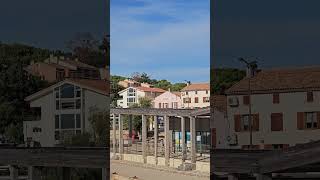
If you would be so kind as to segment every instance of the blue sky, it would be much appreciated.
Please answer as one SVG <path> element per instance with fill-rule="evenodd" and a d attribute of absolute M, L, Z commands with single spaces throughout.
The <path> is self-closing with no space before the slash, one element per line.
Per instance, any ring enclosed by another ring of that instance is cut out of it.
<path fill-rule="evenodd" d="M 116 75 L 130 76 L 134 72 L 147 72 L 152 78 L 159 79 L 166 79 L 175 82 L 181 82 L 185 80 L 189 80 L 193 82 L 204 82 L 209 81 L 210 53 L 210 0 L 111 0 L 111 74 Z"/>
<path fill-rule="evenodd" d="M 259 58 L 258 65 L 262 68 L 295 67 L 319 65 L 320 53 L 319 49 L 320 45 L 320 13 L 319 8 L 320 4 L 320 0 L 310 0 L 306 1 L 300 0 L 241 0 L 231 0 L 227 1 L 221 0 L 215 1 L 213 12 L 213 37 L 212 48 L 214 56 L 212 57 L 213 63 L 210 64 L 216 67 L 231 67 L 244 68 L 243 64 L 239 63 L 236 58 L 252 56 Z"/>

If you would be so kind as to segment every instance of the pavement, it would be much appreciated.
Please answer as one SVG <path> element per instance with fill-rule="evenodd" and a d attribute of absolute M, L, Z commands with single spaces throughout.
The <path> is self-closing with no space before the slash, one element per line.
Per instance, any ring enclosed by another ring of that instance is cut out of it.
<path fill-rule="evenodd" d="M 150 166 L 142 165 L 138 163 L 134 163 L 125 161 L 111 161 L 110 174 L 111 172 L 111 174 L 115 172 L 120 175 L 120 176 L 129 178 L 134 176 L 138 177 L 138 180 L 209 180 L 210 178 L 208 174 L 192 171 L 190 172 L 180 171 L 170 168 L 162 167 Z"/>

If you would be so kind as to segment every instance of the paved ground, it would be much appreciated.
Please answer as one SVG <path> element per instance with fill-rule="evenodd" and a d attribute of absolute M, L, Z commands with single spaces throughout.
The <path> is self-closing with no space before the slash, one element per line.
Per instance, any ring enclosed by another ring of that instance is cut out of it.
<path fill-rule="evenodd" d="M 192 172 L 194 173 L 185 173 L 173 170 L 159 169 L 158 169 L 151 167 L 146 167 L 140 166 L 135 163 L 125 162 L 113 161 L 112 160 L 111 165 L 110 173 L 117 172 L 120 176 L 129 177 L 137 176 L 139 179 L 144 180 L 210 180 L 209 176 L 208 176 L 198 173 Z"/>

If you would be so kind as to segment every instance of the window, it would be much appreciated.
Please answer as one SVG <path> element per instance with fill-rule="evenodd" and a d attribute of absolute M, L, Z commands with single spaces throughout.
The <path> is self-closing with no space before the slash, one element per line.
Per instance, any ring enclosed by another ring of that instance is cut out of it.
<path fill-rule="evenodd" d="M 249 115 L 243 115 L 241 121 L 242 119 L 242 126 L 241 127 L 242 131 L 249 131 L 249 127 L 250 123 L 249 119 Z"/>
<path fill-rule="evenodd" d="M 195 91 L 195 94 L 198 94 L 198 91 Z"/>
<path fill-rule="evenodd" d="M 307 102 L 313 102 L 314 97 L 313 92 L 307 92 Z"/>
<path fill-rule="evenodd" d="M 159 103 L 159 108 L 161 108 L 161 103 Z"/>
<path fill-rule="evenodd" d="M 199 102 L 198 97 L 195 97 L 195 103 L 198 103 Z"/>
<path fill-rule="evenodd" d="M 61 109 L 74 109 L 75 107 L 75 102 L 73 101 L 62 101 L 61 104 Z"/>
<path fill-rule="evenodd" d="M 81 128 L 81 119 L 80 114 L 76 114 L 76 128 Z"/>
<path fill-rule="evenodd" d="M 80 109 L 81 107 L 81 101 L 82 100 L 78 99 L 76 101 L 76 109 Z"/>
<path fill-rule="evenodd" d="M 81 89 L 78 87 L 76 87 L 76 97 L 81 97 Z"/>
<path fill-rule="evenodd" d="M 235 115 L 234 118 L 234 124 L 235 132 L 245 132 L 250 130 L 250 120 L 249 115 Z M 252 119 L 251 117 L 252 124 L 251 122 L 252 131 L 259 131 L 259 114 L 252 114 Z"/>
<path fill-rule="evenodd" d="M 131 97 L 129 98 L 127 98 L 127 102 L 130 103 L 135 103 L 136 101 L 136 99 Z"/>
<path fill-rule="evenodd" d="M 164 107 L 167 108 L 169 108 L 169 104 L 168 103 L 164 103 Z"/>
<path fill-rule="evenodd" d="M 178 109 L 178 102 L 174 102 L 173 104 L 173 108 L 176 109 Z"/>
<path fill-rule="evenodd" d="M 243 96 L 243 104 L 245 105 L 249 105 L 250 103 L 250 96 Z"/>
<path fill-rule="evenodd" d="M 56 110 L 59 110 L 60 108 L 60 101 L 58 100 L 56 100 Z"/>
<path fill-rule="evenodd" d="M 129 88 L 127 94 L 127 96 L 136 96 L 136 90 L 133 88 Z"/>
<path fill-rule="evenodd" d="M 206 103 L 210 102 L 210 97 L 203 97 L 203 102 Z"/>
<path fill-rule="evenodd" d="M 186 95 L 188 95 L 188 91 L 186 91 Z"/>
<path fill-rule="evenodd" d="M 59 131 L 55 131 L 55 140 L 60 140 L 60 132 Z"/>
<path fill-rule="evenodd" d="M 60 122 L 59 115 L 55 115 L 55 129 L 59 129 L 60 127 Z"/>
<path fill-rule="evenodd" d="M 74 114 L 61 114 L 61 129 L 71 129 L 75 128 L 75 118 Z"/>
<path fill-rule="evenodd" d="M 206 90 L 206 94 L 208 94 L 208 90 Z"/>
<path fill-rule="evenodd" d="M 317 128 L 318 124 L 317 123 L 317 114 L 314 112 L 309 112 L 305 113 L 305 128 L 308 129 L 312 129 Z"/>
<path fill-rule="evenodd" d="M 273 93 L 273 104 L 279 104 L 280 102 L 280 98 L 279 93 L 275 93 L 274 95 Z"/>
<path fill-rule="evenodd" d="M 281 113 L 272 113 L 271 116 L 271 131 L 282 131 L 283 129 L 283 114 Z"/>
<path fill-rule="evenodd" d="M 74 86 L 70 84 L 63 84 L 60 88 L 61 98 L 74 98 Z"/>
<path fill-rule="evenodd" d="M 191 98 L 183 98 L 183 102 L 186 103 L 191 103 Z"/>

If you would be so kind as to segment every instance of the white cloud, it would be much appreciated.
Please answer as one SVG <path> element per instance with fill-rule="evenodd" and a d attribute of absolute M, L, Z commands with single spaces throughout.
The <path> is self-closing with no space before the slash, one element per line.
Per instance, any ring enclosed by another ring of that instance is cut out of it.
<path fill-rule="evenodd" d="M 210 47 L 210 18 L 209 1 L 190 1 L 190 3 L 183 1 L 165 0 L 161 1 L 147 0 L 139 0 L 145 2 L 146 6 L 133 7 L 112 7 L 111 14 L 111 71 L 113 66 L 120 71 L 118 67 L 126 67 L 127 71 L 132 69 L 141 68 L 141 72 L 149 66 L 154 70 L 157 65 L 162 73 L 165 66 L 172 69 L 171 76 L 179 76 L 182 72 L 190 76 L 191 74 L 183 71 L 183 67 L 191 70 L 190 65 L 194 61 L 194 68 L 204 68 L 209 67 Z M 152 21 L 141 18 L 142 14 L 144 17 L 165 16 L 166 20 L 158 20 Z M 202 79 L 208 79 L 207 76 Z M 171 68 L 173 65 L 175 69 Z M 176 73 L 178 71 L 181 73 Z"/>

